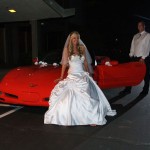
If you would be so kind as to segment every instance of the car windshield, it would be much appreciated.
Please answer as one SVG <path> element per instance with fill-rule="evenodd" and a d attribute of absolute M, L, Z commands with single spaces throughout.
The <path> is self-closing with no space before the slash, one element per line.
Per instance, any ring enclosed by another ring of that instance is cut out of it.
<path fill-rule="evenodd" d="M 51 64 L 55 63 L 60 64 L 61 59 L 62 55 L 62 52 L 60 51 L 54 51 L 56 52 L 51 52 L 46 55 L 42 60 L 42 61 L 48 63 L 46 64 Z"/>

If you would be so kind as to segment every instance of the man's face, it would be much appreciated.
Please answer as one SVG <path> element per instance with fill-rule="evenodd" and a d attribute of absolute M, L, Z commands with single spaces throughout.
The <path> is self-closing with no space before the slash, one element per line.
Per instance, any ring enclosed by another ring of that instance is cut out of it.
<path fill-rule="evenodd" d="M 145 30 L 145 25 L 141 22 L 138 23 L 138 28 L 139 32 L 141 32 Z"/>

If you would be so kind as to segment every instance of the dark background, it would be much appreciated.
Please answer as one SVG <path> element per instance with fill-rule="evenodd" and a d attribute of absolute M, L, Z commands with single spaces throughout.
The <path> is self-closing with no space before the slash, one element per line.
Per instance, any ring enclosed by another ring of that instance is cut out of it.
<path fill-rule="evenodd" d="M 38 20 L 38 44 L 39 52 L 38 56 L 40 60 L 48 53 L 56 52 L 61 53 L 66 39 L 68 35 L 71 31 L 77 30 L 81 34 L 81 38 L 85 43 L 93 58 L 93 60 L 95 55 L 101 55 L 108 56 L 112 59 L 116 59 L 120 62 L 124 62 L 128 61 L 128 55 L 130 48 L 131 41 L 133 36 L 137 32 L 137 22 L 143 20 L 146 24 L 146 29 L 149 33 L 150 29 L 150 16 L 149 1 L 119 1 L 93 0 L 56 0 L 59 4 L 65 8 L 75 8 L 76 11 L 75 16 L 64 18 L 56 18 L 50 19 Z M 8 61 L 4 63 L 4 59 L 2 55 L 0 57 L 0 63 L 2 67 L 10 66 L 27 65 L 32 64 L 32 48 L 31 25 L 29 20 L 25 22 L 20 22 L 0 23 L 0 49 L 3 49 L 3 42 L 2 29 L 6 29 L 7 41 L 7 48 L 8 50 L 7 55 Z M 17 52 L 16 49 L 20 49 Z"/>

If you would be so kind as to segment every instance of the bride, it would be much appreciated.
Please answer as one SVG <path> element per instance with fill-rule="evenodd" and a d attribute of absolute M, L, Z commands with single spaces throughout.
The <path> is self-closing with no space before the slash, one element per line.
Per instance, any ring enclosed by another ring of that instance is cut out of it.
<path fill-rule="evenodd" d="M 86 47 L 82 41 L 81 41 L 79 33 L 77 31 L 73 31 L 68 37 L 65 44 L 62 57 L 62 62 L 61 60 L 62 66 L 61 75 L 59 79 L 57 79 L 58 83 L 54 88 L 51 93 L 49 101 L 49 108 L 44 117 L 44 124 L 54 124 L 67 126 L 82 125 L 93 125 L 91 126 L 99 125 L 103 125 L 107 122 L 105 118 L 106 115 L 111 116 L 116 115 L 116 111 L 111 109 L 111 107 L 109 103 L 101 90 L 97 85 L 91 76 L 93 70 L 90 64 L 91 62 L 91 58 Z M 64 73 L 66 69 L 68 64 L 69 64 L 68 76 L 63 80 Z"/>

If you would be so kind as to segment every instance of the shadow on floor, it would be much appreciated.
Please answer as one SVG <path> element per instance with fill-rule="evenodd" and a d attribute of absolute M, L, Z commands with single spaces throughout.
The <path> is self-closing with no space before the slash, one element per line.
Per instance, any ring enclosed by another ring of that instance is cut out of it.
<path fill-rule="evenodd" d="M 112 104 L 113 103 L 124 97 L 128 95 L 129 94 L 118 94 L 118 95 L 110 99 L 109 102 L 110 102 L 112 106 L 112 108 L 117 110 L 117 117 L 115 119 L 120 116 L 122 115 L 137 104 L 139 102 L 146 96 L 148 95 L 138 95 L 135 99 L 131 100 L 130 104 L 129 102 L 126 106 L 124 106 L 120 104 Z"/>

